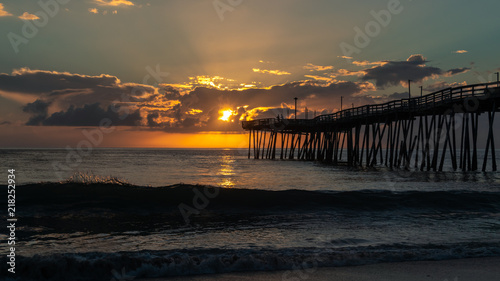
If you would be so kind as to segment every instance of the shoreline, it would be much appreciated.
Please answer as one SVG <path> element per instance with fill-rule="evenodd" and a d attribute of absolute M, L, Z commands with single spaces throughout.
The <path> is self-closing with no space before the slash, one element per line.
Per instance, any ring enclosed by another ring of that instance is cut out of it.
<path fill-rule="evenodd" d="M 402 280 L 407 281 L 463 281 L 467 280 L 482 281 L 493 281 L 498 280 L 500 273 L 500 257 L 486 257 L 484 258 L 478 258 L 458 259 L 434 261 L 417 261 L 385 263 L 355 266 L 315 268 L 280 271 L 242 272 L 207 275 L 144 279 L 134 279 L 140 281 L 164 281 L 168 280 L 179 281 L 198 281 L 207 280 L 211 281 L 220 280 L 227 281 L 232 280 L 251 281 L 249 280 L 261 281 L 268 280 L 285 281 L 320 280 L 359 281 L 387 280 L 392 281 Z"/>

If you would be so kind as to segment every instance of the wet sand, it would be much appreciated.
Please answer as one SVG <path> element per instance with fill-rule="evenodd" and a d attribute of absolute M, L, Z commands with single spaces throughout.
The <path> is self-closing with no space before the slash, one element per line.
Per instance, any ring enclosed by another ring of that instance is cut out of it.
<path fill-rule="evenodd" d="M 434 261 L 403 262 L 391 263 L 385 263 L 369 265 L 344 267 L 322 268 L 303 270 L 276 271 L 270 272 L 234 273 L 171 278 L 149 279 L 142 279 L 140 280 L 157 281 L 173 280 L 177 281 L 226 280 L 259 281 L 270 280 L 291 281 L 314 280 L 357 281 L 370 281 L 377 280 L 398 281 L 402 280 L 407 281 L 464 281 L 468 280 L 481 281 L 495 281 L 500 280 L 500 257 L 494 257 L 492 258 L 480 258 Z"/>

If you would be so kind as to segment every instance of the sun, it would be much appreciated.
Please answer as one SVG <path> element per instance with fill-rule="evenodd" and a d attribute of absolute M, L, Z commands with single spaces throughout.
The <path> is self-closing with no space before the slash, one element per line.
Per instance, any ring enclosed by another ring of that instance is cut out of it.
<path fill-rule="evenodd" d="M 219 120 L 225 121 L 227 122 L 231 121 L 230 118 L 233 115 L 235 115 L 233 110 L 229 109 L 225 109 L 227 110 L 220 110 L 219 113 L 221 116 L 220 115 Z"/>

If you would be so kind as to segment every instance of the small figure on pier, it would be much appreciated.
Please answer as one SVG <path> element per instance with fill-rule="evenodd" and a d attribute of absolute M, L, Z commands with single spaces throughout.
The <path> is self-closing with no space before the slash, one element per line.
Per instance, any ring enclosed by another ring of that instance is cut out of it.
<path fill-rule="evenodd" d="M 278 114 L 276 119 L 277 119 L 278 124 L 280 121 L 280 115 Z"/>

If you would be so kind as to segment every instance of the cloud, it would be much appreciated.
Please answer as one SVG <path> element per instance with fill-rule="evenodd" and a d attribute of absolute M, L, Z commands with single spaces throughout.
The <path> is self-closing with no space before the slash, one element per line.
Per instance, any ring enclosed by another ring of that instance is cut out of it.
<path fill-rule="evenodd" d="M 48 108 L 50 104 L 50 103 L 44 101 L 39 99 L 32 103 L 29 103 L 23 107 L 23 111 L 32 115 L 28 122 L 27 121 L 26 125 L 38 125 L 44 121 L 47 118 L 48 114 Z"/>
<path fill-rule="evenodd" d="M 400 92 L 396 92 L 388 96 L 387 97 L 388 100 L 396 100 L 407 99 L 409 98 L 409 94 L 408 92 L 404 92 L 398 93 Z"/>
<path fill-rule="evenodd" d="M 459 54 L 469 53 L 468 52 L 467 50 L 456 50 L 458 51 L 454 51 L 454 53 Z"/>
<path fill-rule="evenodd" d="M 97 0 L 95 1 L 98 5 L 105 6 L 134 6 L 136 5 L 132 2 L 127 0 Z"/>
<path fill-rule="evenodd" d="M 24 12 L 22 16 L 17 17 L 23 20 L 35 20 L 40 19 L 39 17 L 33 14 L 29 14 L 28 12 Z"/>
<path fill-rule="evenodd" d="M 190 89 L 193 89 L 198 86 L 207 86 L 216 88 L 221 89 L 236 89 L 240 88 L 240 84 L 235 82 L 234 80 L 219 76 L 200 75 L 200 76 L 193 77 L 189 77 L 190 81 L 189 83 L 190 87 Z M 187 86 L 189 85 L 184 85 Z"/>
<path fill-rule="evenodd" d="M 352 71 L 345 69 L 340 69 L 332 74 L 335 76 L 361 76 L 366 75 L 366 72 L 362 70 L 360 71 Z"/>
<path fill-rule="evenodd" d="M 278 75 L 278 76 L 283 75 L 291 75 L 291 73 L 285 71 L 277 70 L 267 70 L 261 69 L 263 70 L 256 68 L 252 68 L 253 72 L 261 73 L 265 74 Z"/>
<path fill-rule="evenodd" d="M 246 120 L 250 118 L 261 118 L 274 117 L 279 114 L 284 114 L 283 109 L 290 108 L 294 102 L 293 98 L 298 97 L 300 108 L 308 107 L 312 111 L 331 113 L 340 103 L 340 95 L 352 102 L 359 104 L 373 103 L 373 99 L 362 95 L 366 91 L 375 89 L 370 83 L 347 82 L 348 81 L 327 83 L 312 81 L 298 81 L 281 85 L 276 85 L 266 89 L 248 89 L 240 91 L 232 90 L 220 90 L 215 88 L 199 87 L 185 95 L 179 97 L 179 103 L 174 110 L 158 112 L 159 116 L 163 116 L 173 121 L 162 125 L 164 130 L 171 131 L 221 130 L 219 110 L 224 109 L 229 109 L 236 112 L 230 120 Z M 203 111 L 196 116 L 196 122 L 191 121 L 192 126 L 188 127 L 184 120 L 191 117 L 185 113 L 192 109 L 197 109 Z M 225 124 L 225 129 L 239 131 L 241 126 L 237 122 Z"/>
<path fill-rule="evenodd" d="M 89 12 L 94 14 L 98 14 L 99 12 L 97 8 L 89 8 L 88 10 Z"/>
<path fill-rule="evenodd" d="M 364 81 L 375 80 L 377 88 L 384 88 L 388 86 L 394 86 L 405 83 L 409 80 L 412 80 L 416 82 L 420 82 L 429 77 L 442 74 L 444 72 L 440 68 L 425 66 L 426 60 L 420 53 L 415 55 L 411 55 L 406 61 L 386 61 L 385 64 L 376 66 L 369 69 L 364 70 L 366 74 L 361 79 Z"/>
<path fill-rule="evenodd" d="M 447 88 L 451 88 L 463 86 L 466 86 L 467 84 L 465 81 L 461 82 L 456 82 L 450 83 L 442 81 L 438 81 L 424 88 L 424 90 L 430 92 L 434 92 L 442 90 Z"/>
<path fill-rule="evenodd" d="M 120 108 L 114 110 L 113 107 L 109 106 L 105 109 L 102 108 L 98 102 L 93 104 L 88 104 L 78 108 L 72 105 L 67 110 L 54 113 L 50 116 L 40 121 L 40 123 L 46 126 L 98 126 L 102 124 L 103 120 L 107 120 L 113 126 L 135 126 L 140 125 L 142 118 L 138 109 L 130 114 L 119 114 Z"/>
<path fill-rule="evenodd" d="M 28 104 L 23 107 L 23 111 L 32 115 L 26 125 L 31 126 L 36 126 L 40 125 L 49 126 L 100 126 L 102 121 L 105 120 L 115 126 L 136 126 L 140 124 L 141 118 L 139 110 L 137 110 L 130 114 L 118 114 L 122 109 L 118 106 L 116 107 L 108 106 L 106 110 L 102 109 L 99 103 L 88 104 L 78 108 L 72 105 L 65 111 L 56 112 L 49 116 L 48 111 L 50 104 L 44 101 L 38 99 L 34 102 Z"/>
<path fill-rule="evenodd" d="M 39 70 L 32 70 L 28 68 L 21 68 L 13 71 L 11 74 L 0 73 L 0 90 L 10 92 L 20 92 L 30 94 L 38 94 L 43 93 L 56 95 L 60 91 L 68 89 L 78 89 L 117 87 L 122 82 L 116 77 L 108 75 L 102 74 L 99 76 L 92 76 L 62 72 Z"/>
<path fill-rule="evenodd" d="M 311 63 L 308 63 L 307 65 L 303 67 L 305 69 L 311 71 L 322 71 L 331 70 L 335 67 L 331 66 L 323 66 L 315 65 Z"/>
<path fill-rule="evenodd" d="M 121 112 L 127 110 L 131 112 L 143 107 L 155 106 L 167 109 L 173 106 L 173 102 L 166 102 L 162 104 L 163 100 L 155 100 L 158 89 L 148 85 L 129 83 L 123 83 L 116 77 L 109 75 L 92 76 L 62 72 L 37 70 L 31 70 L 27 68 L 12 71 L 12 74 L 0 74 L 0 95 L 22 102 L 31 100 L 22 110 L 31 116 L 28 125 L 50 125 L 61 124 L 62 121 L 54 121 L 57 116 L 69 117 L 68 113 L 81 114 L 80 106 L 94 104 L 98 102 L 101 107 L 105 109 L 112 105 L 116 108 L 122 108 Z M 84 108 L 86 112 L 93 108 L 97 116 L 107 116 L 104 114 L 97 115 L 96 107 Z M 60 114 L 52 117 L 53 112 L 66 112 L 66 115 Z M 110 119 L 116 120 L 116 116 L 107 114 Z M 131 123 L 118 122 L 118 124 L 129 124 Z M 75 126 L 83 122 L 77 121 Z M 77 120 L 73 118 L 67 120 Z M 74 109 L 68 112 L 70 108 Z"/>
<path fill-rule="evenodd" d="M 337 56 L 340 58 L 346 59 L 350 60 L 354 58 L 353 57 L 345 56 Z"/>
<path fill-rule="evenodd" d="M 274 117 L 278 114 L 283 114 L 281 107 L 286 108 L 294 102 L 293 98 L 297 97 L 300 104 L 306 104 L 312 110 L 324 111 L 326 103 L 328 110 L 333 110 L 336 103 L 340 103 L 340 95 L 359 104 L 374 101 L 361 95 L 365 91 L 371 89 L 369 83 L 343 82 L 325 84 L 312 81 L 302 81 L 276 85 L 266 89 L 227 90 L 210 87 L 198 87 L 186 94 L 181 95 L 174 89 L 166 89 L 166 93 L 157 95 L 159 99 L 168 100 L 178 100 L 177 104 L 165 111 L 161 108 L 149 109 L 146 122 L 148 126 L 170 132 L 185 132 L 216 131 L 220 130 L 241 131 L 241 126 L 237 121 L 252 118 Z M 223 122 L 219 120 L 221 110 L 231 110 L 235 113 L 230 117 L 229 122 Z"/>
<path fill-rule="evenodd" d="M 4 4 L 2 3 L 0 3 L 0 17 L 8 16 L 12 16 L 12 14 L 6 11 L 4 7 Z"/>
<path fill-rule="evenodd" d="M 320 81 L 331 82 L 333 82 L 334 79 L 330 77 L 326 77 L 317 75 L 304 75 L 305 77 Z"/>
<path fill-rule="evenodd" d="M 388 63 L 387 61 L 378 61 L 372 62 L 368 61 L 364 60 L 366 61 L 355 61 L 351 62 L 355 65 L 360 66 L 372 66 L 376 65 L 380 66 L 384 65 Z"/>
<path fill-rule="evenodd" d="M 339 107 L 341 95 L 345 102 L 359 105 L 376 102 L 373 98 L 366 96 L 367 92 L 376 90 L 371 82 L 329 81 L 299 81 L 262 88 L 232 89 L 211 86 L 210 82 L 219 80 L 208 76 L 201 80 L 207 82 L 203 85 L 192 86 L 162 84 L 156 87 L 140 84 L 124 83 L 114 76 L 104 74 L 97 76 L 23 68 L 14 71 L 10 74 L 0 74 L 0 93 L 15 93 L 32 101 L 24 102 L 22 110 L 27 116 L 25 124 L 33 126 L 98 126 L 100 121 L 105 118 L 110 119 L 113 126 L 134 126 L 138 128 L 171 132 L 190 133 L 205 131 L 242 131 L 239 121 L 251 118 L 274 117 L 278 114 L 284 114 L 282 109 L 292 108 L 294 96 L 299 99 L 299 113 L 307 106 L 312 114 L 313 111 L 328 113 Z M 230 110 L 233 112 L 226 122 L 220 120 L 221 112 Z M 192 83 L 199 83 L 198 76 Z"/>
<path fill-rule="evenodd" d="M 459 68 L 451 69 L 447 71 L 444 74 L 444 76 L 448 76 L 447 77 L 459 74 L 468 72 L 472 68 L 462 67 L 464 68 Z"/>

